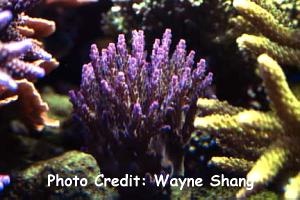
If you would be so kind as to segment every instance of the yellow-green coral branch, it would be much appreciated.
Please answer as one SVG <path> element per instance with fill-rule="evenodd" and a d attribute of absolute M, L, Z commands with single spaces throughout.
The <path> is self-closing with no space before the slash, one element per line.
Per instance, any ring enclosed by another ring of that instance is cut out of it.
<path fill-rule="evenodd" d="M 297 48 L 300 46 L 300 33 L 298 30 L 294 30 L 290 28 L 286 27 L 279 22 L 271 13 L 255 3 L 249 0 L 234 0 L 233 3 L 234 7 L 247 19 L 256 27 L 260 30 L 261 33 L 272 40 L 281 44 Z"/>
<path fill-rule="evenodd" d="M 260 55 L 261 54 L 266 53 L 275 59 L 280 63 L 283 63 L 287 65 L 296 66 L 300 67 L 300 50 L 291 47 L 280 45 L 277 43 L 271 41 L 267 38 L 262 36 L 258 36 L 252 35 L 244 34 L 236 39 L 237 43 L 240 49 L 247 49 L 256 54 L 256 56 Z"/>
<path fill-rule="evenodd" d="M 274 109 L 278 116 L 284 123 L 285 125 L 289 126 L 293 125 L 295 129 L 295 127 L 299 127 L 300 123 L 300 103 L 297 99 L 293 94 L 288 85 L 286 81 L 286 78 L 281 68 L 278 63 L 266 54 L 262 54 L 257 58 L 259 65 L 260 73 L 267 91 L 269 97 L 272 103 L 273 103 Z"/>
<path fill-rule="evenodd" d="M 290 19 L 287 16 L 287 15 L 280 10 L 274 5 L 274 1 L 272 0 L 253 0 L 253 1 L 272 14 L 280 23 L 285 25 L 287 26 L 291 25 Z"/>
<path fill-rule="evenodd" d="M 200 130 L 209 132 L 222 131 L 234 133 L 245 133 L 249 136 L 252 135 L 257 138 L 265 138 L 270 136 L 265 133 L 276 132 L 282 132 L 282 128 L 278 122 L 277 124 L 277 118 L 271 114 L 253 110 L 246 110 L 244 111 L 232 116 L 227 114 L 223 115 L 215 114 L 203 117 L 196 117 L 194 124 L 195 127 Z M 274 121 L 276 125 L 274 127 Z"/>
<path fill-rule="evenodd" d="M 197 106 L 201 112 L 202 112 L 206 115 L 213 114 L 228 114 L 233 115 L 238 113 L 244 110 L 243 108 L 235 107 L 229 104 L 225 101 L 221 101 L 214 99 L 199 98 L 197 101 Z"/>
<path fill-rule="evenodd" d="M 299 199 L 300 197 L 300 171 L 296 176 L 290 179 L 289 183 L 285 188 L 284 198 L 287 199 Z"/>
<path fill-rule="evenodd" d="M 288 151 L 286 147 L 282 146 L 279 144 L 275 145 L 274 145 L 270 148 L 262 155 L 248 174 L 247 177 L 247 181 L 251 181 L 254 185 L 254 188 L 251 190 L 247 190 L 244 188 L 239 191 L 236 196 L 238 198 L 243 198 L 256 191 L 256 189 L 260 187 L 263 184 L 265 184 L 272 180 L 274 177 L 278 172 L 283 167 L 285 162 L 287 162 L 288 157 L 290 152 Z"/>
<path fill-rule="evenodd" d="M 227 172 L 244 173 L 248 172 L 252 167 L 254 164 L 254 162 L 253 161 L 249 161 L 241 158 L 227 157 L 212 157 L 208 164 L 210 164 L 214 165 Z"/>

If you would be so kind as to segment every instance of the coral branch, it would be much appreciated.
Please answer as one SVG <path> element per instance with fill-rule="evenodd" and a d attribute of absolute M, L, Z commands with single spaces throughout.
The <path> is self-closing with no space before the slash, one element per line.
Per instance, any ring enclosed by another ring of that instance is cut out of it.
<path fill-rule="evenodd" d="M 262 34 L 274 41 L 284 45 L 286 45 L 297 48 L 300 46 L 300 33 L 298 30 L 294 30 L 281 24 L 270 12 L 259 5 L 249 0 L 234 0 L 233 3 L 234 7 L 247 19 L 256 27 L 262 32 Z"/>
<path fill-rule="evenodd" d="M 237 39 L 237 43 L 240 49 L 248 49 L 252 52 L 254 52 L 257 56 L 261 54 L 265 53 L 276 59 L 278 62 L 288 64 L 286 65 L 297 66 L 300 62 L 300 51 L 299 47 L 298 49 L 292 47 L 280 45 L 277 43 L 271 41 L 267 38 L 265 37 L 252 35 L 244 34 L 238 38 Z"/>
<path fill-rule="evenodd" d="M 244 34 L 237 39 L 238 46 L 242 49 L 249 49 L 253 54 L 257 56 L 261 54 L 266 53 L 275 59 L 280 63 L 292 66 L 300 66 L 300 30 L 297 28 L 293 28 L 287 25 L 286 18 L 272 3 L 265 1 L 237 0 L 234 0 L 233 3 L 234 7 L 238 10 L 241 15 L 253 25 L 253 28 L 257 30 L 259 35 L 252 35 Z"/>
<path fill-rule="evenodd" d="M 43 129 L 45 125 L 48 126 L 52 126 L 56 127 L 59 126 L 59 122 L 56 120 L 49 119 L 47 115 L 47 111 L 49 110 L 47 103 L 43 101 L 40 95 L 32 83 L 26 80 L 19 80 L 18 82 L 17 80 L 18 88 L 17 94 L 18 96 L 18 102 L 20 106 L 22 113 L 24 123 L 29 127 L 31 127 L 34 129 L 39 131 Z"/>
<path fill-rule="evenodd" d="M 286 163 L 290 152 L 287 150 L 285 146 L 278 145 L 274 145 L 265 152 L 259 159 L 247 175 L 247 181 L 251 181 L 254 185 L 254 188 L 251 190 L 242 189 L 237 193 L 236 197 L 238 198 L 242 198 L 247 196 L 251 193 L 254 193 L 256 189 L 262 185 L 267 183 L 273 179 L 284 165 L 285 161 Z"/>
<path fill-rule="evenodd" d="M 292 180 L 290 180 L 288 185 L 285 188 L 284 198 L 287 199 L 299 199 L 300 197 L 300 173 L 299 173 L 294 177 L 290 179 Z"/>
<path fill-rule="evenodd" d="M 210 161 L 209 160 L 209 165 L 214 165 L 225 171 L 231 173 L 229 172 L 237 173 L 237 172 L 241 174 L 248 172 L 253 166 L 254 162 L 239 158 L 229 157 L 212 157 Z"/>
<path fill-rule="evenodd" d="M 284 121 L 286 125 L 294 124 L 295 125 L 300 124 L 300 103 L 294 95 L 287 84 L 285 76 L 282 70 L 275 60 L 265 54 L 261 54 L 257 59 L 260 66 L 260 73 L 263 79 L 263 81 L 267 90 L 268 95 L 273 103 L 274 109 L 279 118 Z"/>

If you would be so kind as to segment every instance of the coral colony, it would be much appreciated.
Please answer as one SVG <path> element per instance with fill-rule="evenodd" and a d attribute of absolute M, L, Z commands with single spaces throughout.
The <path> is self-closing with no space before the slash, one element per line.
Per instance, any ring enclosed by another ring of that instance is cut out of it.
<path fill-rule="evenodd" d="M 299 136 L 297 132 L 299 129 L 299 102 L 292 92 L 289 88 L 281 68 L 269 55 L 264 54 L 258 57 L 260 74 L 263 79 L 267 92 L 274 107 L 271 112 L 265 112 L 253 110 L 249 110 L 238 107 L 234 107 L 225 102 L 220 102 L 215 100 L 199 99 L 197 103 L 198 107 L 205 112 L 208 116 L 201 117 L 197 117 L 194 124 L 198 129 L 204 132 L 219 133 L 215 135 L 218 139 L 221 145 L 225 147 L 227 152 L 231 150 L 231 157 L 213 157 L 211 162 L 226 170 L 237 171 L 241 168 L 246 171 L 250 170 L 247 176 L 248 181 L 254 182 L 254 189 L 248 191 L 241 189 L 237 196 L 239 198 L 247 196 L 256 191 L 261 186 L 270 181 L 283 169 L 293 166 L 298 166 L 299 162 L 299 145 Z M 299 172 L 290 182 L 286 187 L 285 195 L 286 199 L 297 199 L 299 192 Z M 300 169 L 296 167 L 296 171 Z M 257 158 L 260 158 L 254 163 Z M 233 143 L 237 145 L 232 146 Z"/>
<path fill-rule="evenodd" d="M 41 130 L 46 125 L 57 125 L 57 122 L 48 119 L 46 112 L 48 111 L 48 107 L 46 103 L 42 101 L 40 95 L 33 86 L 32 82 L 48 73 L 58 66 L 57 61 L 48 53 L 42 48 L 42 43 L 35 38 L 45 37 L 53 33 L 55 29 L 55 23 L 44 19 L 36 18 L 32 18 L 22 13 L 39 1 L 0 1 L 0 26 L 1 30 L 0 39 L 0 80 L 1 106 L 17 100 L 22 109 L 22 117 L 25 124 L 30 128 Z"/>
<path fill-rule="evenodd" d="M 21 109 L 21 117 L 23 121 L 28 127 L 36 130 L 40 130 L 46 125 L 58 125 L 56 121 L 50 120 L 47 116 L 48 106 L 42 99 L 32 83 L 35 80 L 42 77 L 53 69 L 58 65 L 57 61 L 48 53 L 42 48 L 42 43 L 35 39 L 35 37 L 44 37 L 53 33 L 55 29 L 55 25 L 54 22 L 36 18 L 32 18 L 22 13 L 34 5 L 39 1 L 33 0 L 24 1 L 20 0 L 1 0 L 0 3 L 0 86 L 0 106 L 16 101 Z M 0 191 L 10 182 L 9 177 L 5 175 L 0 175 Z"/>
<path fill-rule="evenodd" d="M 240 49 L 246 49 L 251 51 L 254 55 L 258 56 L 261 54 L 266 53 L 280 63 L 291 66 L 295 66 L 299 68 L 300 64 L 300 33 L 299 28 L 295 28 L 291 22 L 287 20 L 287 16 L 283 14 L 271 4 L 264 1 L 258 1 L 258 3 L 253 2 L 249 0 L 235 0 L 233 5 L 245 19 L 249 23 L 253 26 L 257 27 L 256 29 L 259 33 L 256 35 L 248 34 L 244 34 L 237 38 L 237 43 Z"/>
<path fill-rule="evenodd" d="M 244 171 L 248 172 L 247 179 L 254 183 L 254 190 L 248 191 L 241 189 L 237 194 L 238 198 L 246 197 L 253 193 L 276 177 L 278 173 L 291 167 L 296 173 L 286 186 L 284 193 L 284 198 L 289 199 L 299 199 L 300 195 L 299 152 L 299 134 L 298 134 L 300 118 L 299 110 L 300 106 L 299 101 L 290 89 L 285 76 L 278 62 L 288 65 L 298 67 L 300 66 L 299 36 L 300 30 L 296 29 L 287 26 L 283 24 L 284 15 L 278 15 L 279 12 L 275 8 L 267 10 L 269 4 L 264 1 L 253 2 L 248 0 L 236 0 L 232 3 L 238 11 L 255 26 L 263 34 L 260 36 L 248 35 L 244 34 L 236 40 L 241 49 L 248 49 L 254 54 L 259 55 L 257 59 L 259 67 L 259 73 L 262 79 L 271 102 L 271 111 L 267 112 L 246 109 L 232 106 L 225 102 L 200 98 L 197 103 L 198 106 L 206 116 L 196 118 L 194 124 L 200 131 L 214 133 L 220 133 L 215 135 L 226 151 L 231 153 L 231 157 L 213 157 L 211 162 L 220 167 L 226 170 L 233 171 Z M 239 144 L 234 146 L 231 144 Z"/>
<path fill-rule="evenodd" d="M 55 30 L 55 24 L 54 22 L 38 18 L 32 18 L 22 13 L 27 9 L 36 4 L 39 1 L 0 1 L 0 15 L 1 43 L 0 48 L 1 52 L 1 56 L 0 60 L 1 64 L 1 81 L 2 85 L 11 90 L 15 90 L 18 86 L 14 79 L 20 79 L 24 78 L 32 81 L 34 79 L 43 77 L 48 71 L 56 67 L 58 63 L 53 59 L 51 55 L 44 50 L 41 43 L 37 40 L 33 38 L 45 37 L 52 34 Z M 47 64 L 47 69 L 45 68 L 44 64 Z"/>
<path fill-rule="evenodd" d="M 145 53 L 144 31 L 133 31 L 131 51 L 127 47 L 124 35 L 119 35 L 117 44 L 111 43 L 99 53 L 95 44 L 91 46 L 90 56 L 91 62 L 83 66 L 82 73 L 82 80 L 79 91 L 70 91 L 71 100 L 74 106 L 75 113 L 88 128 L 87 147 L 98 160 L 105 174 L 115 176 L 130 172 L 141 175 L 166 172 L 176 175 L 183 175 L 184 171 L 183 164 L 183 148 L 187 143 L 193 129 L 192 121 L 196 113 L 196 102 L 199 96 L 209 96 L 207 88 L 212 83 L 212 73 L 206 74 L 206 65 L 205 60 L 201 59 L 194 68 L 194 51 L 187 53 L 185 40 L 180 40 L 173 54 L 170 56 L 171 30 L 167 29 L 161 40 L 155 39 L 151 55 Z"/>

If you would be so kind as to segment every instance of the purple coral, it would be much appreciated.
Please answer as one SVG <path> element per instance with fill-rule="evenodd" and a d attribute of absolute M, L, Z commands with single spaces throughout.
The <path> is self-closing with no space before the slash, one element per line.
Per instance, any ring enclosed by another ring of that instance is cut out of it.
<path fill-rule="evenodd" d="M 0 30 L 1 30 L 7 26 L 12 20 L 13 19 L 13 15 L 12 15 L 11 11 L 5 10 L 7 11 L 1 11 L 0 14 Z"/>
<path fill-rule="evenodd" d="M 32 7 L 42 0 L 1 0 L 0 3 L 0 8 L 3 9 L 9 10 L 13 10 L 17 12 L 22 12 Z"/>
<path fill-rule="evenodd" d="M 7 175 L 0 175 L 0 192 L 4 190 L 5 186 L 9 185 L 10 183 L 10 177 Z"/>
<path fill-rule="evenodd" d="M 17 85 L 15 80 L 24 78 L 32 80 L 43 77 L 45 73 L 44 69 L 40 67 L 32 61 L 40 60 L 50 61 L 52 57 L 51 55 L 41 48 L 37 41 L 32 39 L 27 39 L 19 33 L 18 28 L 18 24 L 22 24 L 22 16 L 17 14 L 25 10 L 38 2 L 37 0 L 5 0 L 0 2 L 0 32 L 1 30 L 0 39 L 0 85 L 10 90 L 17 90 Z"/>
<path fill-rule="evenodd" d="M 55 22 L 27 17 L 23 12 L 41 0 L 0 0 L 0 95 L 1 93 L 0 104 L 1 107 L 15 101 L 18 101 L 18 107 L 21 110 L 15 109 L 13 113 L 18 113 L 20 117 L 26 126 L 31 129 L 40 130 L 46 125 L 52 125 L 56 126 L 56 121 L 51 119 L 47 116 L 48 107 L 46 103 L 42 101 L 41 96 L 30 81 L 43 77 L 46 69 L 47 73 L 57 66 L 57 64 L 50 54 L 43 50 L 41 42 L 33 38 L 29 39 L 26 37 L 32 37 L 39 36 L 36 32 L 40 29 L 47 29 L 43 32 L 52 33 L 55 29 Z M 10 177 L 7 175 L 0 175 L 0 193 L 10 182 Z M 47 64 L 48 67 L 42 68 L 42 64 Z M 26 18 L 30 23 L 26 23 Z"/>
<path fill-rule="evenodd" d="M 79 91 L 70 91 L 71 100 L 74 106 L 74 113 L 81 119 L 88 129 L 87 140 L 88 149 L 95 155 L 105 173 L 112 174 L 134 172 L 143 175 L 147 173 L 158 173 L 169 168 L 171 173 L 178 175 L 183 174 L 183 147 L 189 140 L 193 127 L 192 121 L 196 113 L 196 101 L 198 97 L 207 95 L 206 88 L 212 83 L 212 73 L 206 74 L 206 67 L 205 60 L 201 59 L 194 68 L 194 51 L 187 53 L 185 40 L 180 40 L 174 53 L 170 56 L 171 30 L 167 29 L 164 34 L 162 40 L 155 39 L 149 63 L 147 59 L 143 31 L 133 31 L 131 51 L 127 47 L 124 35 L 119 35 L 117 44 L 112 43 L 99 53 L 95 44 L 91 46 L 90 56 L 91 62 L 83 66 L 82 73 L 82 80 Z"/>
<path fill-rule="evenodd" d="M 28 63 L 20 59 L 32 50 L 34 45 L 32 41 L 28 39 L 24 40 L 13 42 L 4 43 L 0 42 L 0 85 L 9 88 L 7 89 L 15 90 L 17 87 L 17 85 L 13 79 L 13 77 L 20 78 L 27 78 L 31 79 L 36 78 L 40 78 L 45 75 L 45 71 L 41 68 L 30 63 Z M 0 11 L 0 27 L 4 27 L 8 24 L 11 19 L 11 15 L 12 15 L 10 11 Z"/>

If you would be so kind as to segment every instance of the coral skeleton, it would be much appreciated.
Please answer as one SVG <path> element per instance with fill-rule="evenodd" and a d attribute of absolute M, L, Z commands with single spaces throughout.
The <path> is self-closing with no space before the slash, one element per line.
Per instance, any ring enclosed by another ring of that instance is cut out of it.
<path fill-rule="evenodd" d="M 247 179 L 254 183 L 254 190 L 241 189 L 237 194 L 238 198 L 246 197 L 274 179 L 279 172 L 290 167 L 296 166 L 295 171 L 299 171 L 299 145 L 300 138 L 298 132 L 300 129 L 300 101 L 294 96 L 287 83 L 286 78 L 279 64 L 272 58 L 266 54 L 263 54 L 258 57 L 259 69 L 260 74 L 271 102 L 272 111 L 267 112 L 252 110 L 247 110 L 243 108 L 234 107 L 225 102 L 221 102 L 216 100 L 200 99 L 196 102 L 201 111 L 204 107 L 203 116 L 195 118 L 194 124 L 197 129 L 204 132 L 214 133 L 220 144 L 225 146 L 223 147 L 231 151 L 233 158 L 222 157 L 212 158 L 212 163 L 219 165 L 224 169 L 239 170 L 241 166 L 245 166 L 245 171 L 251 168 L 247 175 Z M 299 174 L 285 187 L 285 199 L 296 199 L 300 197 Z M 235 162 L 231 162 L 232 158 Z M 257 158 L 257 162 L 253 163 Z M 226 159 L 230 161 L 226 163 Z"/>
<path fill-rule="evenodd" d="M 212 80 L 212 73 L 206 74 L 206 67 L 205 60 L 201 59 L 194 68 L 194 50 L 187 53 L 185 40 L 180 40 L 173 54 L 170 56 L 171 31 L 167 28 L 161 40 L 155 39 L 151 55 L 147 55 L 145 49 L 144 35 L 143 31 L 132 31 L 132 49 L 129 51 L 123 34 L 119 35 L 117 44 L 111 43 L 99 53 L 96 45 L 92 45 L 90 55 L 91 62 L 83 66 L 80 90 L 70 92 L 71 100 L 74 106 L 75 115 L 79 117 L 88 129 L 87 142 L 87 148 L 96 157 L 104 172 L 111 175 L 122 174 L 130 171 L 141 175 L 166 172 L 176 175 L 184 175 L 183 161 L 184 147 L 188 142 L 193 129 L 193 119 L 196 113 L 196 102 L 199 96 L 211 96 L 207 89 Z M 110 163 L 114 163 L 115 170 Z"/>

